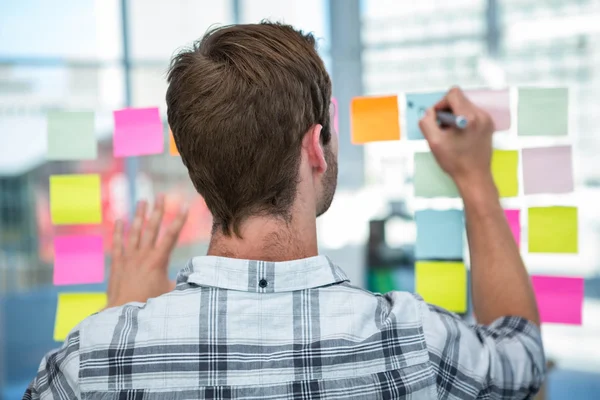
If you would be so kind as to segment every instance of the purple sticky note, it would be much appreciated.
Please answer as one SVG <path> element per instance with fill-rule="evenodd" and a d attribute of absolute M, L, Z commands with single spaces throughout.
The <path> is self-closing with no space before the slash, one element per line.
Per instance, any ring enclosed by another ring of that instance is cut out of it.
<path fill-rule="evenodd" d="M 100 283 L 104 282 L 104 263 L 103 240 L 102 236 L 88 235 L 71 235 L 69 236 L 58 236 L 54 238 L 54 250 L 55 254 L 53 283 L 56 285 L 68 285 L 77 284 Z"/>
<path fill-rule="evenodd" d="M 523 165 L 523 182 L 525 194 L 556 193 L 568 193 L 574 191 L 572 160 L 572 147 L 567 145 L 554 147 L 534 148 L 523 149 L 522 153 Z"/>
<path fill-rule="evenodd" d="M 511 121 L 510 106 L 510 97 L 508 89 L 503 90 L 470 90 L 465 92 L 466 96 L 476 105 L 482 108 L 489 113 L 494 122 L 496 131 L 500 131 L 509 130 Z"/>
<path fill-rule="evenodd" d="M 336 98 L 332 98 L 332 104 L 334 109 L 333 118 L 333 124 L 336 135 L 339 135 L 339 130 L 338 103 Z"/>
<path fill-rule="evenodd" d="M 584 291 L 584 278 L 543 276 L 531 276 L 532 284 L 536 297 L 540 314 L 541 321 L 544 323 L 557 323 L 577 325 L 582 325 L 582 314 Z"/>
<path fill-rule="evenodd" d="M 118 110 L 113 112 L 115 126 L 113 142 L 113 153 L 115 157 L 121 157 L 158 154 L 162 153 L 164 149 L 164 140 L 163 127 L 158 108 L 127 108 L 129 109 Z"/>
<path fill-rule="evenodd" d="M 508 223 L 514 238 L 515 238 L 516 244 L 520 247 L 521 230 L 520 223 L 520 210 L 512 209 L 504 210 Z"/>

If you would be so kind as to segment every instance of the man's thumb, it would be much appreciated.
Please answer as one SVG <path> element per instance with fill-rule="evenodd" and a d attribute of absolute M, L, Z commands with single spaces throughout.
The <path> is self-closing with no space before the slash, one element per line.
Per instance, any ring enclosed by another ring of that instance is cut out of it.
<path fill-rule="evenodd" d="M 419 126 L 424 136 L 429 143 L 434 138 L 441 133 L 440 129 L 437 122 L 437 118 L 435 112 L 432 107 L 426 110 L 424 117 L 419 121 Z"/>

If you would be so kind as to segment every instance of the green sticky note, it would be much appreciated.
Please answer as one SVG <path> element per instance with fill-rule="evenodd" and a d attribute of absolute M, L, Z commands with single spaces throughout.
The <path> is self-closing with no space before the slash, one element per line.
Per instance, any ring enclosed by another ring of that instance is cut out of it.
<path fill-rule="evenodd" d="M 458 190 L 449 175 L 444 172 L 438 164 L 431 152 L 423 153 L 414 154 L 414 178 L 415 196 L 428 198 L 435 197 L 459 197 Z"/>
<path fill-rule="evenodd" d="M 454 312 L 463 313 L 467 311 L 467 275 L 464 263 L 460 262 L 452 262 L 421 261 L 415 263 L 415 291 L 427 302 Z"/>
<path fill-rule="evenodd" d="M 50 176 L 50 207 L 52 223 L 56 225 L 97 224 L 102 223 L 101 184 L 100 176 L 96 174 L 55 175 Z"/>
<path fill-rule="evenodd" d="M 55 319 L 54 336 L 54 341 L 64 341 L 71 330 L 87 317 L 99 311 L 107 305 L 107 295 L 104 293 L 59 293 L 58 298 L 56 315 Z"/>
<path fill-rule="evenodd" d="M 558 207 L 539 207 L 529 208 L 528 213 L 529 223 L 529 233 L 528 237 L 530 253 L 578 253 L 578 213 L 576 207 Z"/>
<path fill-rule="evenodd" d="M 491 167 L 494 180 L 499 192 L 500 197 L 513 197 L 518 196 L 518 163 L 519 155 L 517 150 L 510 150 L 506 151 L 502 150 L 493 150 L 492 164 Z"/>
<path fill-rule="evenodd" d="M 520 88 L 518 92 L 518 135 L 525 136 L 566 136 L 568 133 L 568 88 Z"/>
<path fill-rule="evenodd" d="M 47 114 L 47 125 L 48 147 L 47 157 L 51 160 L 89 160 L 97 158 L 97 144 L 94 129 L 94 112 L 74 112 L 54 111 Z"/>

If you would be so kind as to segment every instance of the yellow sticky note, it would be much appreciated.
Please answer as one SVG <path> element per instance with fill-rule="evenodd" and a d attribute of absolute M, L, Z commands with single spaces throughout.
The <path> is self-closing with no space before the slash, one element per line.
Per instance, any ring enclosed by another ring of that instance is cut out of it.
<path fill-rule="evenodd" d="M 55 175 L 50 177 L 50 203 L 52 223 L 56 225 L 97 224 L 102 222 L 100 178 L 99 174 L 87 174 L 77 175 Z"/>
<path fill-rule="evenodd" d="M 491 168 L 495 183 L 498 189 L 500 197 L 513 197 L 518 196 L 518 166 L 519 156 L 517 150 L 494 150 L 493 152 Z"/>
<path fill-rule="evenodd" d="M 463 262 L 452 262 L 422 261 L 415 264 L 415 288 L 417 293 L 422 296 L 426 302 L 442 307 L 453 312 L 464 313 L 467 309 L 467 273 Z"/>
<path fill-rule="evenodd" d="M 351 140 L 353 144 L 362 144 L 375 141 L 400 140 L 400 132 L 398 102 L 397 96 L 386 96 L 384 97 L 357 97 L 352 99 L 351 106 Z"/>
<path fill-rule="evenodd" d="M 528 230 L 529 252 L 534 253 L 578 253 L 578 215 L 576 207 L 535 207 L 528 210 Z"/>
<path fill-rule="evenodd" d="M 54 341 L 64 341 L 71 330 L 87 317 L 99 311 L 105 307 L 107 302 L 107 297 L 105 293 L 59 293 L 58 298 L 56 315 L 54 333 Z"/>
<path fill-rule="evenodd" d="M 180 155 L 177 148 L 172 131 L 169 128 L 169 149 L 170 155 L 176 156 Z"/>

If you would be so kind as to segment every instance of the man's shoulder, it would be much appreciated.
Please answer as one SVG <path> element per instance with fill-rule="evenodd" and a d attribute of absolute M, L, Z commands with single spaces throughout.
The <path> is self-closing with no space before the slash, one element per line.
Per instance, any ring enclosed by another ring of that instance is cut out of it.
<path fill-rule="evenodd" d="M 392 291 L 385 293 L 375 293 L 348 283 L 344 283 L 335 289 L 337 291 L 342 291 L 351 296 L 350 298 L 355 311 L 360 312 L 370 317 L 374 315 L 378 318 L 387 318 L 391 323 L 403 325 L 406 324 L 413 325 L 422 323 L 422 318 L 423 308 L 426 304 L 420 296 L 411 292 L 401 291 Z"/>
<path fill-rule="evenodd" d="M 179 320 L 179 313 L 184 312 L 190 313 L 194 303 L 190 301 L 184 308 L 185 299 L 180 299 L 182 293 L 171 292 L 161 296 L 150 299 L 145 303 L 133 302 L 120 306 L 105 309 L 88 317 L 76 328 L 79 332 L 81 351 L 104 348 L 117 343 L 121 346 L 133 345 L 137 339 L 148 334 L 160 336 L 159 332 L 155 332 L 157 328 L 166 326 L 165 319 Z M 163 323 L 157 323 L 160 319 Z"/>

